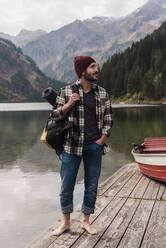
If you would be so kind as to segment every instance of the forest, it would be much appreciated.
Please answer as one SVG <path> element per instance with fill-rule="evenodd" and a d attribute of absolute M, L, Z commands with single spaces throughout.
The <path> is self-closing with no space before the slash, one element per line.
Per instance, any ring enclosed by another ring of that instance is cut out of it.
<path fill-rule="evenodd" d="M 104 87 L 109 93 L 113 99 L 127 99 L 131 98 L 135 99 L 139 102 L 146 100 L 160 100 L 166 97 L 166 22 L 164 22 L 159 29 L 155 30 L 152 34 L 148 35 L 143 39 L 137 42 L 134 42 L 131 47 L 127 48 L 124 52 L 116 53 L 109 59 L 104 63 L 100 71 L 100 86 Z"/>

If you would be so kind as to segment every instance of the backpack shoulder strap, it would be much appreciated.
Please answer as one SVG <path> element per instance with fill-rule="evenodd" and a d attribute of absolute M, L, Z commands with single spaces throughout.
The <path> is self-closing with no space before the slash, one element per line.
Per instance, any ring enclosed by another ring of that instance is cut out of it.
<path fill-rule="evenodd" d="M 71 85 L 72 93 L 76 93 L 79 94 L 79 86 L 78 85 L 74 83 L 74 84 Z M 75 105 L 76 106 L 78 106 L 82 103 L 80 102 L 82 101 L 78 100 Z"/>
<path fill-rule="evenodd" d="M 73 83 L 71 86 L 72 92 L 75 93 L 79 94 L 79 88 L 77 84 Z"/>

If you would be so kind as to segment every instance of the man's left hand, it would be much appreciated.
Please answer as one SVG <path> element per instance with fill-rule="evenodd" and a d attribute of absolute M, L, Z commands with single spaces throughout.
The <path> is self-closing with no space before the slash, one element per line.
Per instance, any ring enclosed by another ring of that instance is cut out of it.
<path fill-rule="evenodd" d="M 101 138 L 96 141 L 97 144 L 102 145 L 106 142 L 106 137 L 107 139 L 106 135 L 102 135 Z"/>

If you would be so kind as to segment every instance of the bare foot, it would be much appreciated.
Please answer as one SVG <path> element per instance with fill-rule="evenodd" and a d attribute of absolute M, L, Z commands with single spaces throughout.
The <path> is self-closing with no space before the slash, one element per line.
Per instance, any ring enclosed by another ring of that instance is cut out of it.
<path fill-rule="evenodd" d="M 81 228 L 86 230 L 88 233 L 93 234 L 91 235 L 97 234 L 97 230 L 91 226 L 88 222 L 82 222 Z"/>
<path fill-rule="evenodd" d="M 67 225 L 63 224 L 58 228 L 56 229 L 51 232 L 51 236 L 58 236 L 65 232 L 65 231 L 70 230 L 70 225 Z"/>

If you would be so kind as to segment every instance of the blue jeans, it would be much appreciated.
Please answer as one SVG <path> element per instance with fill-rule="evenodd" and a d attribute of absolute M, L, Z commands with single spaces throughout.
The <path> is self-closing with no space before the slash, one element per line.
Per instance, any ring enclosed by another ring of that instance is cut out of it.
<path fill-rule="evenodd" d="M 85 188 L 84 193 L 84 197 L 82 207 L 82 212 L 85 214 L 90 214 L 94 213 L 95 204 L 97 195 L 97 191 L 99 176 L 100 176 L 102 156 L 103 146 L 99 145 L 95 142 L 84 146 L 83 149 L 83 155 L 81 156 L 71 155 L 63 151 L 62 158 L 62 162 L 60 174 L 61 176 L 61 183 L 62 181 L 61 188 L 60 198 L 61 208 L 63 213 L 69 213 L 73 212 L 73 193 L 75 185 L 77 175 L 81 161 L 83 158 L 84 168 L 84 184 Z"/>

